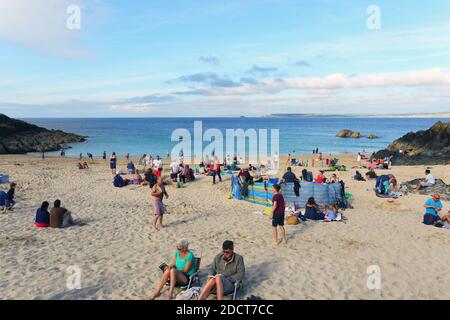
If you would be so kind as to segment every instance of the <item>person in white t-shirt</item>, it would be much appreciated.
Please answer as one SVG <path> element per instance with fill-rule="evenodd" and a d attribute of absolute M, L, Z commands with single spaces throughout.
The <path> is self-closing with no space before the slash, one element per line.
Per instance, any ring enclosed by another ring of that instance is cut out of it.
<path fill-rule="evenodd" d="M 157 171 L 162 171 L 163 167 L 163 164 L 162 159 L 161 161 L 159 154 L 154 161 L 153 159 L 153 168 L 159 170 Z"/>
<path fill-rule="evenodd" d="M 177 181 L 179 172 L 180 171 L 180 167 L 177 161 L 175 160 L 170 164 L 171 172 L 171 179 L 175 182 Z"/>
<path fill-rule="evenodd" d="M 431 171 L 427 169 L 425 172 L 426 176 L 421 182 L 417 185 L 415 190 L 418 191 L 423 188 L 431 187 L 435 185 L 436 183 L 435 177 L 431 174 Z"/>
<path fill-rule="evenodd" d="M 357 162 L 359 167 L 361 167 L 361 163 L 362 159 L 361 153 L 358 153 L 357 158 Z"/>

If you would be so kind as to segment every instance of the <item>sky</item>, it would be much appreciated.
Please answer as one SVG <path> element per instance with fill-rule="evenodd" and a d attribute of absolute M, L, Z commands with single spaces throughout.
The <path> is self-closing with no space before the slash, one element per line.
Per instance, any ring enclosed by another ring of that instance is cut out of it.
<path fill-rule="evenodd" d="M 255 116 L 279 113 L 360 114 L 388 114 L 450 112 L 450 1 L 444 0 L 219 0 L 171 1 L 133 0 L 0 0 L 0 112 L 13 117 L 104 117 Z"/>

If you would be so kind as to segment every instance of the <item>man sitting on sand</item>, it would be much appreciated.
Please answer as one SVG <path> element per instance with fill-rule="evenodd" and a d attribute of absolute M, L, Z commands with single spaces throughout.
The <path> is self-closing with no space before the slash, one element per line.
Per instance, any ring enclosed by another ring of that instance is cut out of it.
<path fill-rule="evenodd" d="M 116 171 L 116 176 L 114 178 L 113 183 L 114 187 L 121 188 L 128 185 L 128 179 L 123 179 L 120 174 L 120 171 Z"/>
<path fill-rule="evenodd" d="M 442 204 L 440 200 L 440 195 L 441 194 L 437 193 L 433 195 L 433 197 L 429 199 L 425 202 L 424 206 L 426 209 L 423 219 L 423 223 L 427 225 L 435 225 L 440 219 L 439 213 L 442 209 Z"/>
<path fill-rule="evenodd" d="M 430 170 L 428 168 L 425 172 L 426 176 L 416 187 L 415 191 L 419 191 L 420 189 L 434 186 L 436 183 L 434 176 L 432 175 Z"/>
<path fill-rule="evenodd" d="M 222 300 L 224 295 L 228 295 L 234 292 L 236 282 L 242 281 L 245 275 L 245 266 L 243 257 L 234 252 L 234 243 L 228 240 L 223 243 L 222 250 L 224 251 L 215 257 L 211 267 L 211 271 L 206 284 L 203 288 L 199 296 L 199 300 L 205 300 L 209 296 L 211 292 L 215 291 L 217 296 L 217 300 Z"/>
<path fill-rule="evenodd" d="M 52 228 L 66 228 L 75 225 L 75 223 L 69 211 L 61 206 L 61 202 L 59 199 L 54 201 L 54 206 L 50 211 L 50 221 L 49 226 Z"/>
<path fill-rule="evenodd" d="M 136 169 L 134 164 L 133 161 L 129 162 L 127 165 L 127 169 L 129 174 L 134 174 Z"/>

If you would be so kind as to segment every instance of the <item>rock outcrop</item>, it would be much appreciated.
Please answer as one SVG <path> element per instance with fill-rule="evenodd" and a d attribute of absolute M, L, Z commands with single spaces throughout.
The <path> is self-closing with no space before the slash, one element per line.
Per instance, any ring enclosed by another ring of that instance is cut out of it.
<path fill-rule="evenodd" d="M 359 132 L 354 131 L 347 129 L 343 129 L 339 131 L 336 136 L 338 137 L 345 138 L 361 138 L 361 133 Z"/>
<path fill-rule="evenodd" d="M 450 201 L 450 185 L 447 185 L 444 181 L 440 179 L 436 179 L 436 184 L 432 187 L 430 187 L 424 188 L 418 191 L 419 194 L 426 195 L 430 195 L 430 196 L 436 193 L 438 193 L 441 195 L 441 199 L 445 201 Z M 421 181 L 421 179 L 416 179 L 414 180 L 408 181 L 402 184 L 400 188 L 404 187 L 409 191 L 407 192 L 416 193 L 415 188 Z"/>
<path fill-rule="evenodd" d="M 64 145 L 71 143 L 86 141 L 86 137 L 57 130 L 50 130 L 30 124 L 20 120 L 12 119 L 0 113 L 0 154 L 22 154 L 30 152 L 56 151 L 62 149 Z"/>
<path fill-rule="evenodd" d="M 393 164 L 420 165 L 450 164 L 450 123 L 437 122 L 437 123 L 427 130 L 423 130 L 416 132 L 411 132 L 390 144 L 387 148 L 376 153 L 373 157 L 378 158 L 383 158 L 389 156 L 393 156 Z"/>
<path fill-rule="evenodd" d="M 367 138 L 370 139 L 376 139 L 380 138 L 376 135 L 374 134 L 371 134 L 367 135 Z"/>

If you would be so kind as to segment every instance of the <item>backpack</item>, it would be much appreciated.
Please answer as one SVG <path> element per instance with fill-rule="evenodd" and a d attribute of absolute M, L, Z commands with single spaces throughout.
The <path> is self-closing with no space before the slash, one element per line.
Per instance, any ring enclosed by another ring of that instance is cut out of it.
<path fill-rule="evenodd" d="M 389 180 L 389 176 L 387 175 L 380 175 L 376 180 L 376 186 L 375 184 L 376 193 L 380 194 L 384 194 L 386 193 L 385 182 Z"/>

